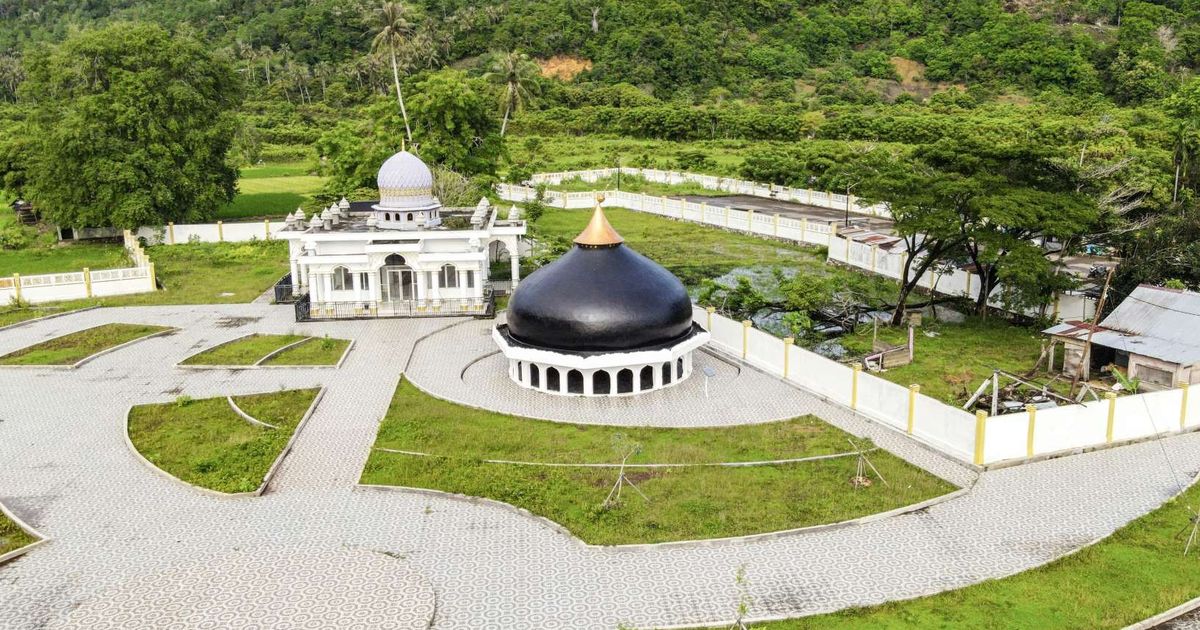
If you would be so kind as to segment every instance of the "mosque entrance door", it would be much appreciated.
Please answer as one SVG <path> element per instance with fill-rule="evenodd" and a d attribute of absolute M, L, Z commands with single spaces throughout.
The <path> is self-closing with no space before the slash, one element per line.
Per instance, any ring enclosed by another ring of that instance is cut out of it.
<path fill-rule="evenodd" d="M 394 302 L 411 301 L 416 299 L 416 286 L 415 273 L 412 269 L 405 267 L 384 267 L 383 272 L 383 299 L 387 302 Z"/>

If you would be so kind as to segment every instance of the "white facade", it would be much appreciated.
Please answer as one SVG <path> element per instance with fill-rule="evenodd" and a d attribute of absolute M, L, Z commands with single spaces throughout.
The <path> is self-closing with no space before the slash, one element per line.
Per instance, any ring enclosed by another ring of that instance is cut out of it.
<path fill-rule="evenodd" d="M 308 295 L 311 318 L 418 316 L 483 313 L 490 302 L 489 269 L 496 251 L 509 253 L 509 274 L 514 288 L 519 280 L 520 239 L 526 234 L 525 222 L 518 219 L 514 208 L 504 217 L 484 199 L 475 208 L 444 209 L 432 194 L 432 174 L 419 159 L 403 150 L 388 160 L 379 172 L 380 200 L 367 210 L 354 211 L 346 199 L 307 220 L 302 211 L 288 217 L 287 227 L 275 236 L 288 241 L 294 295 Z M 453 217 L 465 227 L 456 230 L 446 226 L 446 217 Z"/>

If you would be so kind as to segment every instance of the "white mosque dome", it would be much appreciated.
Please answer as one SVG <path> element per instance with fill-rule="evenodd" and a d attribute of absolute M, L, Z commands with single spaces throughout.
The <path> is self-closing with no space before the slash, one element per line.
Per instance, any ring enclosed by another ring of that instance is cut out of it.
<path fill-rule="evenodd" d="M 438 205 L 433 195 L 433 174 L 427 165 L 419 158 L 405 149 L 389 157 L 380 168 L 377 177 L 380 199 L 379 205 L 388 208 L 424 208 Z"/>

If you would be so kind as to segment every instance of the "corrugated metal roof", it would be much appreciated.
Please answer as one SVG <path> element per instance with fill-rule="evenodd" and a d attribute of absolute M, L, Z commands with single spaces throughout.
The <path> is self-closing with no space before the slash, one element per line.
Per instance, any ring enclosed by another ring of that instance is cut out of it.
<path fill-rule="evenodd" d="M 1092 340 L 1094 344 L 1185 365 L 1200 361 L 1200 294 L 1144 285 L 1137 288 L 1097 327 Z M 1068 321 L 1043 331 L 1047 334 L 1084 340 L 1091 325 L 1086 322 Z"/>

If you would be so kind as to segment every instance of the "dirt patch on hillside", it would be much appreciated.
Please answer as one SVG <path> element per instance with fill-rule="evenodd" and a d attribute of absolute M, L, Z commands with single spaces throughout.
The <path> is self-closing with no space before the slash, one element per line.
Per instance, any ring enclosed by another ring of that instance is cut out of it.
<path fill-rule="evenodd" d="M 537 61 L 541 69 L 542 76 L 548 78 L 554 78 L 564 81 L 571 81 L 580 73 L 593 67 L 592 60 L 566 55 L 556 55 L 547 59 Z"/>

